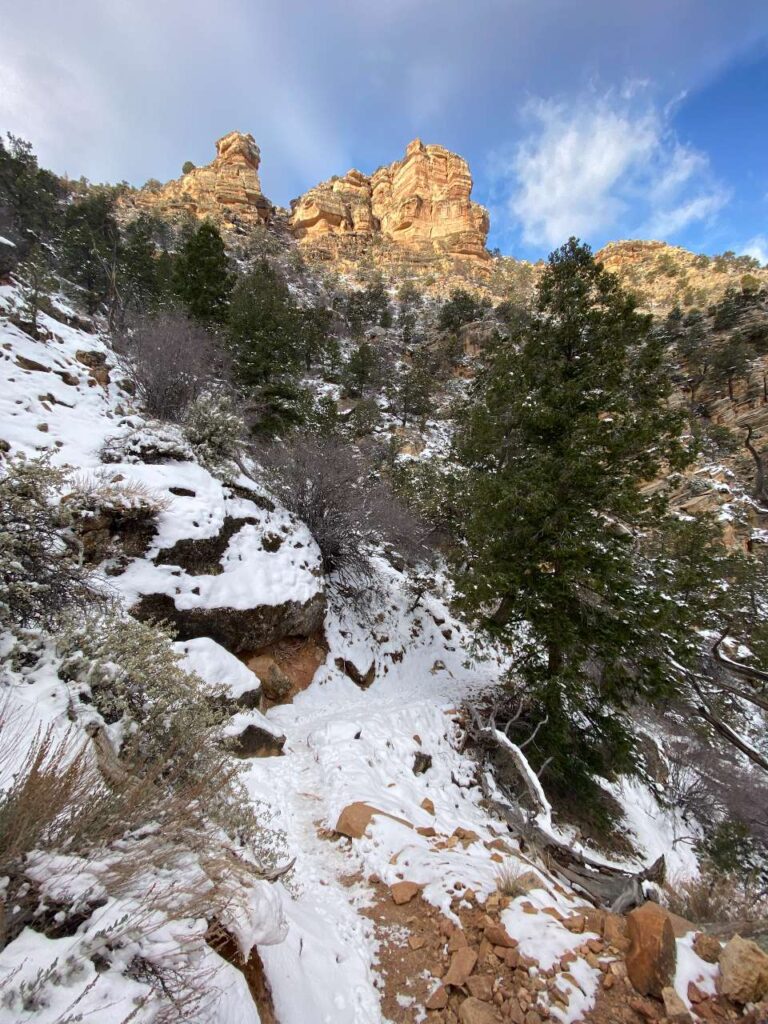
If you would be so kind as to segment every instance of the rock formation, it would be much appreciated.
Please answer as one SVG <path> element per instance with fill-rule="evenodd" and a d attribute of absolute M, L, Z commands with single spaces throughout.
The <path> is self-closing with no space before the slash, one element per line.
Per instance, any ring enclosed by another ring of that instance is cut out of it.
<path fill-rule="evenodd" d="M 206 166 L 194 168 L 177 179 L 160 186 L 148 184 L 122 201 L 123 214 L 129 217 L 132 213 L 149 212 L 170 220 L 190 215 L 199 219 L 209 219 L 224 227 L 245 229 L 269 222 L 273 211 L 272 205 L 262 193 L 258 172 L 260 161 L 260 151 L 252 135 L 232 131 L 216 142 L 217 156 Z"/>
<path fill-rule="evenodd" d="M 378 246 L 382 262 L 404 261 L 414 266 L 466 261 L 481 264 L 490 260 L 485 244 L 489 226 L 488 211 L 471 200 L 472 179 L 466 160 L 438 145 L 426 145 L 415 139 L 407 148 L 403 159 L 378 169 L 369 177 L 353 169 L 340 178 L 333 178 L 313 188 L 292 203 L 290 229 L 303 247 L 326 259 L 354 259 L 363 250 Z"/>

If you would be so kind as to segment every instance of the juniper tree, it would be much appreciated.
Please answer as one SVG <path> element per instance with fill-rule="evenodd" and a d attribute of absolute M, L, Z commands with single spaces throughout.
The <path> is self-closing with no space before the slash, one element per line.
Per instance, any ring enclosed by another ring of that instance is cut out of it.
<path fill-rule="evenodd" d="M 221 234 L 216 226 L 205 221 L 191 233 L 178 256 L 174 270 L 175 291 L 192 317 L 203 322 L 222 323 L 226 318 L 233 279 Z"/>
<path fill-rule="evenodd" d="M 686 457 L 677 439 L 681 421 L 665 404 L 669 388 L 663 365 L 663 340 L 651 330 L 650 318 L 637 312 L 634 298 L 594 259 L 589 247 L 573 239 L 552 254 L 541 280 L 535 312 L 522 334 L 495 346 L 487 369 L 479 378 L 457 435 L 456 453 L 464 468 L 463 565 L 459 578 L 463 604 L 503 638 L 517 645 L 530 714 L 545 723 L 537 738 L 533 758 L 554 757 L 549 776 L 564 784 L 604 767 L 607 753 L 614 766 L 629 765 L 630 740 L 615 709 L 623 709 L 637 696 L 664 692 L 672 682 L 650 626 L 657 594 L 638 569 L 633 550 L 633 529 L 651 524 L 653 502 L 638 489 L 642 481 L 652 479 L 664 459 L 681 466 Z"/>

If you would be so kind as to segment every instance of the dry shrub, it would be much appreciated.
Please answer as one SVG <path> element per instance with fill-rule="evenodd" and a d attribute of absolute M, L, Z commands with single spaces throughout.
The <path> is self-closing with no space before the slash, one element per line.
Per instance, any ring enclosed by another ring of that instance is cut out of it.
<path fill-rule="evenodd" d="M 427 555 L 424 539 L 428 531 L 401 503 L 382 479 L 371 470 L 358 450 L 336 438 L 315 438 L 300 434 L 288 440 L 260 447 L 254 454 L 264 471 L 266 484 L 286 508 L 305 523 L 318 545 L 330 590 L 345 597 L 359 596 L 370 587 L 376 577 L 371 555 L 377 546 L 386 542 L 412 563 Z"/>
<path fill-rule="evenodd" d="M 114 474 L 98 470 L 93 472 L 76 474 L 69 479 L 70 489 L 64 499 L 79 511 L 91 513 L 102 511 L 112 511 L 152 517 L 169 508 L 171 503 L 168 497 L 155 491 L 140 481 L 115 478 Z"/>
<path fill-rule="evenodd" d="M 507 859 L 499 869 L 496 875 L 496 888 L 499 893 L 510 898 L 515 898 L 526 894 L 528 890 L 519 884 L 519 879 L 523 873 L 519 864 Z"/>
<path fill-rule="evenodd" d="M 696 924 L 724 924 L 730 922 L 756 920 L 768 917 L 768 893 L 762 891 L 758 883 L 747 880 L 734 874 L 724 874 L 705 864 L 699 877 L 694 879 L 671 879 L 664 888 L 665 902 L 671 911 Z"/>
<path fill-rule="evenodd" d="M 227 368 L 224 350 L 214 335 L 182 313 L 175 311 L 166 311 L 140 318 L 125 332 L 116 339 L 115 348 L 128 359 L 128 375 L 147 412 L 161 420 L 180 421 L 190 404 L 217 380 L 226 375 Z"/>

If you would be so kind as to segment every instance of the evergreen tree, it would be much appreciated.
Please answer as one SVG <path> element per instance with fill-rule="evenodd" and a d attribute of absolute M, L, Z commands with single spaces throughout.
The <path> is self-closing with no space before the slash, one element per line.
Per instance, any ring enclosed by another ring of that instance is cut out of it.
<path fill-rule="evenodd" d="M 357 397 L 364 397 L 371 388 L 377 379 L 380 363 L 377 353 L 371 344 L 363 341 L 352 353 L 344 369 L 343 376 L 345 389 L 350 396 Z"/>
<path fill-rule="evenodd" d="M 229 313 L 229 328 L 238 374 L 245 385 L 260 385 L 275 375 L 295 374 L 305 355 L 302 349 L 302 318 L 292 299 L 286 284 L 265 258 L 248 273 L 240 278 L 233 291 Z"/>
<path fill-rule="evenodd" d="M 175 291 L 191 315 L 202 322 L 223 323 L 226 319 L 233 279 L 221 234 L 216 226 L 207 221 L 198 226 L 187 239 L 177 259 L 174 274 Z"/>
<path fill-rule="evenodd" d="M 66 187 L 54 174 L 40 167 L 29 143 L 8 133 L 5 143 L 0 136 L 0 222 L 4 233 L 16 244 L 20 257 L 24 258 L 33 244 L 54 239 L 60 230 Z"/>
<path fill-rule="evenodd" d="M 305 369 L 310 370 L 324 359 L 328 349 L 333 312 L 325 307 L 313 306 L 297 310 L 298 323 L 297 327 L 299 342 Z"/>
<path fill-rule="evenodd" d="M 553 757 L 549 777 L 565 787 L 578 773 L 587 788 L 590 772 L 629 766 L 631 745 L 619 714 L 636 696 L 662 693 L 672 682 L 651 627 L 658 594 L 643 578 L 633 554 L 632 529 L 652 524 L 654 509 L 650 499 L 640 493 L 639 483 L 653 477 L 663 458 L 682 466 L 685 457 L 677 438 L 681 422 L 667 407 L 668 384 L 662 361 L 663 342 L 650 328 L 650 318 L 637 312 L 634 300 L 593 257 L 589 248 L 572 239 L 550 257 L 539 287 L 537 309 L 520 343 L 498 343 L 463 418 L 455 449 L 465 472 L 463 569 L 458 577 L 466 609 L 483 616 L 494 631 L 518 645 L 529 710 L 520 723 L 543 722 L 533 757 Z"/>
<path fill-rule="evenodd" d="M 402 425 L 406 426 L 411 418 L 424 416 L 429 412 L 434 380 L 434 372 L 429 360 L 424 352 L 416 352 L 412 364 L 401 368 L 390 391 L 390 401 L 394 410 L 401 419 Z"/>
<path fill-rule="evenodd" d="M 105 304 L 111 309 L 115 300 L 120 244 L 120 232 L 114 216 L 115 189 L 96 187 L 66 208 L 60 247 L 63 276 L 81 289 L 87 311 L 92 314 Z"/>
<path fill-rule="evenodd" d="M 480 320 L 490 306 L 489 300 L 480 300 L 470 293 L 463 289 L 455 289 L 441 308 L 438 320 L 439 329 L 454 332 L 466 324 Z"/>

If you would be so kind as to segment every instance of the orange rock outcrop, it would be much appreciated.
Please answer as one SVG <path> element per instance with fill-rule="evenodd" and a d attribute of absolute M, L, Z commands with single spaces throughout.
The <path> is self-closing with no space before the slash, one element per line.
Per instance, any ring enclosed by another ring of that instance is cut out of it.
<path fill-rule="evenodd" d="M 323 182 L 293 202 L 289 225 L 292 232 L 304 247 L 322 250 L 330 257 L 354 257 L 354 253 L 367 243 L 389 243 L 390 256 L 404 258 L 418 264 L 444 259 L 485 261 L 490 258 L 485 246 L 489 225 L 488 212 L 471 200 L 472 180 L 468 165 L 463 158 L 437 145 L 426 145 L 415 139 L 407 148 L 403 159 L 378 169 L 369 177 L 353 169 L 342 177 Z"/>
<path fill-rule="evenodd" d="M 262 193 L 258 171 L 260 163 L 260 152 L 252 135 L 232 131 L 216 142 L 217 155 L 209 165 L 194 168 L 177 179 L 159 187 L 148 185 L 122 200 L 123 214 L 129 217 L 131 213 L 150 212 L 170 220 L 190 215 L 199 219 L 209 219 L 223 227 L 246 229 L 269 221 L 273 211 L 272 205 Z"/>

